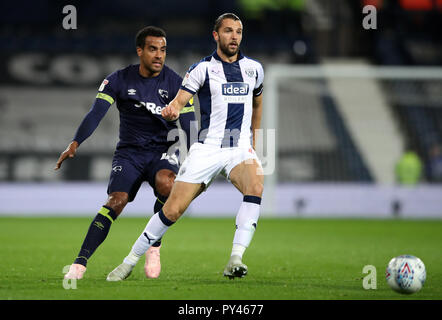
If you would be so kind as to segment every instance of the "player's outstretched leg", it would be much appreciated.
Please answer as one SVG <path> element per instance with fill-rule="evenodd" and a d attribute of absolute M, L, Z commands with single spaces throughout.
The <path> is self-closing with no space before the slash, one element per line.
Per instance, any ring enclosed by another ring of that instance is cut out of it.
<path fill-rule="evenodd" d="M 244 198 L 236 217 L 236 229 L 234 237 L 232 250 L 230 259 L 224 270 L 224 275 L 231 279 L 235 277 L 243 277 L 247 274 L 248 270 L 247 266 L 242 261 L 242 257 L 246 249 L 249 245 L 253 237 L 258 221 L 261 198 L 256 196 L 250 196 L 246 195 Z"/>
<path fill-rule="evenodd" d="M 171 226 L 177 221 L 187 208 L 192 200 L 203 190 L 201 184 L 186 183 L 179 181 L 174 184 L 171 193 L 163 208 L 158 213 L 153 215 L 150 219 L 142 233 L 137 239 L 128 255 L 124 258 L 123 263 L 108 275 L 107 281 L 114 281 L 123 280 L 129 276 L 133 268 L 137 263 L 142 255 L 156 242 L 162 237 L 169 228 Z M 168 216 L 165 215 L 164 211 L 168 212 Z"/>
<path fill-rule="evenodd" d="M 108 281 L 120 281 L 126 279 L 131 273 L 136 264 L 142 255 L 146 253 L 149 248 L 159 239 L 162 237 L 167 230 L 174 222 L 167 219 L 161 209 L 159 212 L 151 217 L 143 232 L 136 241 L 131 250 L 128 256 L 125 257 L 122 264 L 121 264 L 110 273 L 107 278 Z"/>
<path fill-rule="evenodd" d="M 110 206 L 103 206 L 91 223 L 78 255 L 68 272 L 64 277 L 64 279 L 82 279 L 86 270 L 88 260 L 99 246 L 106 238 L 110 229 L 111 225 L 118 215 Z"/>
<path fill-rule="evenodd" d="M 231 279 L 235 277 L 244 277 L 248 272 L 248 268 L 242 261 L 242 257 L 245 251 L 251 242 L 256 228 L 259 217 L 261 201 L 261 197 L 263 192 L 263 185 L 262 166 L 255 160 L 252 161 L 248 160 L 234 167 L 231 171 L 229 177 L 232 182 L 241 192 L 244 196 L 243 200 L 236 217 L 236 228 L 234 236 L 232 249 L 230 257 L 223 274 Z"/>

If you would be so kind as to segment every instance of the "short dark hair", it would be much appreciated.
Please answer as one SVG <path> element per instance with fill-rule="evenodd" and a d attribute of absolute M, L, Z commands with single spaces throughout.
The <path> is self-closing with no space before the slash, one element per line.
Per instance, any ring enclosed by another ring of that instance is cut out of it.
<path fill-rule="evenodd" d="M 140 30 L 137 34 L 135 40 L 136 47 L 144 48 L 145 44 L 145 40 L 147 36 L 161 37 L 165 37 L 166 39 L 166 32 L 162 29 L 158 27 L 152 26 L 147 26 Z"/>
<path fill-rule="evenodd" d="M 224 19 L 232 19 L 235 21 L 239 20 L 240 21 L 241 21 L 239 17 L 233 13 L 225 13 L 221 15 L 215 20 L 214 28 L 213 30 L 217 32 L 218 32 L 219 29 Z"/>

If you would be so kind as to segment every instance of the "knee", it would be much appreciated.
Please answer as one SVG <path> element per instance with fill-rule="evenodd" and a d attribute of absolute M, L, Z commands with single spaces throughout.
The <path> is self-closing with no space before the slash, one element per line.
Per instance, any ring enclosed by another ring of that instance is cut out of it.
<path fill-rule="evenodd" d="M 117 216 L 120 214 L 128 202 L 128 194 L 124 192 L 114 192 L 109 195 L 106 205 L 114 210 Z"/>
<path fill-rule="evenodd" d="M 260 181 L 254 181 L 256 182 L 252 182 L 248 187 L 247 195 L 251 195 L 261 197 L 264 189 L 263 183 Z"/>
<path fill-rule="evenodd" d="M 161 170 L 156 174 L 155 181 L 155 188 L 158 193 L 162 196 L 164 197 L 168 197 L 171 191 L 175 178 L 175 173 L 169 170 Z"/>
<path fill-rule="evenodd" d="M 178 220 L 183 213 L 184 211 L 177 204 L 168 202 L 166 200 L 166 202 L 162 209 L 164 214 L 169 220 L 174 222 Z"/>

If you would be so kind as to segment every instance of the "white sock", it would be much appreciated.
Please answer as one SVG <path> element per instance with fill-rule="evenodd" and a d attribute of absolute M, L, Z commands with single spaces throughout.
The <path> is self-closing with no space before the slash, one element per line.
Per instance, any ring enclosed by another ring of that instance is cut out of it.
<path fill-rule="evenodd" d="M 259 216 L 261 198 L 252 196 L 245 196 L 243 201 L 239 209 L 238 213 L 236 217 L 236 229 L 233 241 L 232 251 L 231 255 L 239 255 L 242 259 L 242 256 L 249 245 L 253 237 L 256 227 Z"/>
<path fill-rule="evenodd" d="M 167 230 L 173 223 L 165 217 L 161 209 L 158 214 L 154 214 L 150 219 L 141 235 L 139 237 L 134 244 L 128 256 L 124 259 L 124 263 L 130 264 L 134 267 L 140 258 L 149 248 L 153 244 L 164 235 Z"/>
<path fill-rule="evenodd" d="M 246 247 L 240 244 L 238 244 L 234 243 L 232 247 L 231 257 L 235 255 L 240 257 L 241 259 L 246 249 Z"/>

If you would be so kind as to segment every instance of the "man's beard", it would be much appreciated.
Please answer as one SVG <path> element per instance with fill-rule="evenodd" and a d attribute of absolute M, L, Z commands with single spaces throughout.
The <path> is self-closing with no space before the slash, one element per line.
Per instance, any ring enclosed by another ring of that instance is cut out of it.
<path fill-rule="evenodd" d="M 239 44 L 237 47 L 235 51 L 233 52 L 229 50 L 228 45 L 225 45 L 220 42 L 220 49 L 226 56 L 231 57 L 237 54 L 239 50 Z"/>
<path fill-rule="evenodd" d="M 162 64 L 161 68 L 157 69 L 159 67 L 154 67 L 154 66 L 147 63 L 143 63 L 144 66 L 146 70 L 147 70 L 152 74 L 157 73 L 161 71 L 163 67 L 163 66 Z"/>

